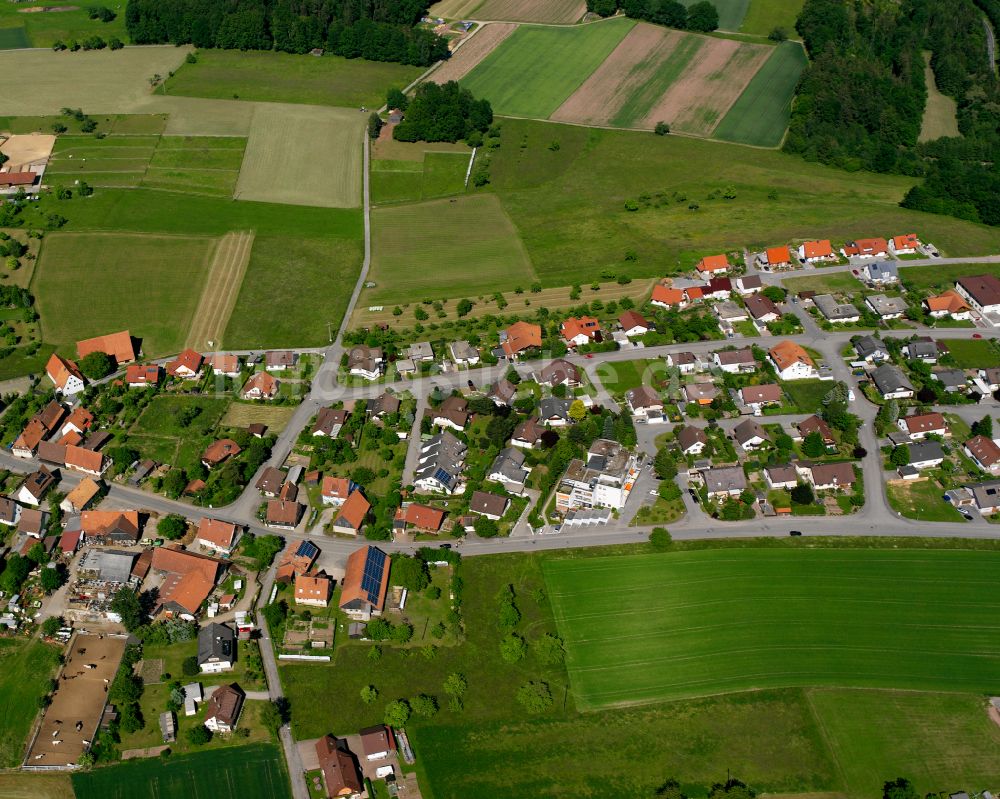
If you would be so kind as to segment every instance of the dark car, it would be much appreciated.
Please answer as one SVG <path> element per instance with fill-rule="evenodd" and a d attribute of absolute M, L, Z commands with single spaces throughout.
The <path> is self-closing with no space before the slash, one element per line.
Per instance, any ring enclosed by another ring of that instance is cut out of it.
<path fill-rule="evenodd" d="M 699 500 L 699 496 L 697 492 L 694 488 L 689 488 L 689 492 L 691 496 L 696 502 Z"/>
<path fill-rule="evenodd" d="M 448 550 L 452 549 L 452 545 L 449 543 L 442 543 L 439 548 Z"/>
<path fill-rule="evenodd" d="M 469 389 L 474 390 L 475 386 L 472 380 L 471 379 L 466 381 Z"/>
<path fill-rule="evenodd" d="M 789 535 L 793 537 L 797 537 L 802 535 L 802 532 L 797 530 L 790 530 Z"/>

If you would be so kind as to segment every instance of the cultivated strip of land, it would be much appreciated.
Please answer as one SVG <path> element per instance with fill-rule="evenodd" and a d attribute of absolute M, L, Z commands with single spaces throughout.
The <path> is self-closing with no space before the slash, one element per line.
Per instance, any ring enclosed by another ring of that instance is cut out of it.
<path fill-rule="evenodd" d="M 250 258 L 254 237 L 252 230 L 226 234 L 217 246 L 203 291 L 184 346 L 195 349 L 218 348 L 235 304 Z"/>

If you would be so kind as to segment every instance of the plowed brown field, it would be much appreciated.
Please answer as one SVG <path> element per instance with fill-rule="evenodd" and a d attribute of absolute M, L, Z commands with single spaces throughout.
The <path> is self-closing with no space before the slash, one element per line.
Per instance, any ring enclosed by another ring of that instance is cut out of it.
<path fill-rule="evenodd" d="M 621 42 L 607 59 L 562 105 L 551 118 L 558 121 L 619 127 L 652 129 L 658 121 L 665 121 L 676 131 L 708 136 L 738 97 L 771 52 L 770 47 L 684 33 L 639 23 Z"/>
<path fill-rule="evenodd" d="M 451 81 L 458 81 L 475 67 L 519 26 L 512 23 L 492 23 L 485 25 L 460 46 L 450 59 L 446 61 L 429 76 L 431 81 L 441 84 Z"/>

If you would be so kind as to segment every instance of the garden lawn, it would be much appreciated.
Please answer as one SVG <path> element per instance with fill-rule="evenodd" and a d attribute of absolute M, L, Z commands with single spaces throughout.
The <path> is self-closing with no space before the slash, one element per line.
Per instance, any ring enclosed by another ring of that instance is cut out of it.
<path fill-rule="evenodd" d="M 543 27 L 522 25 L 508 37 L 459 82 L 477 97 L 489 99 L 496 114 L 547 119 L 562 103 L 607 57 L 635 24 L 634 20 L 616 19 L 578 27 Z"/>
<path fill-rule="evenodd" d="M 750 0 L 749 4 L 739 30 L 745 33 L 766 36 L 777 27 L 783 28 L 787 36 L 796 38 L 795 23 L 804 4 L 804 0 Z"/>
<path fill-rule="evenodd" d="M 372 268 L 370 278 L 378 286 L 364 297 L 367 305 L 413 302 L 428 297 L 474 297 L 517 285 L 527 286 L 536 279 L 531 263 L 517 234 L 496 198 L 486 195 L 376 209 L 372 214 L 373 230 Z"/>
<path fill-rule="evenodd" d="M 804 413 L 817 413 L 821 408 L 821 400 L 830 392 L 832 384 L 826 381 L 822 381 L 818 380 L 804 380 L 782 381 L 780 384 L 784 393 L 799 410 Z"/>
<path fill-rule="evenodd" d="M 818 293 L 836 293 L 841 292 L 850 293 L 860 291 L 863 285 L 850 273 L 845 271 L 826 274 L 818 274 L 801 277 L 783 278 L 782 285 L 791 293 L 796 294 L 803 291 L 814 291 Z"/>
<path fill-rule="evenodd" d="M 132 760 L 118 765 L 73 774 L 73 784 L 77 799 L 190 799 L 203 796 L 215 799 L 285 799 L 290 796 L 289 780 L 281 750 L 272 744 L 258 744 L 197 752 L 189 755 L 174 756 L 167 760 L 157 758 Z"/>
<path fill-rule="evenodd" d="M 982 598 L 1000 561 L 1000 554 L 953 550 L 930 554 L 916 550 L 805 550 L 739 549 L 544 562 L 544 571 L 560 633 L 566 641 L 568 666 L 577 706 L 590 709 L 753 689 L 796 686 L 861 687 L 988 692 L 1000 689 L 1000 656 L 993 647 L 995 608 Z"/>
<path fill-rule="evenodd" d="M 777 46 L 768 60 L 752 79 L 739 98 L 712 133 L 715 139 L 765 147 L 779 147 L 788 127 L 792 99 L 800 76 L 807 63 L 807 57 L 802 46 L 794 42 L 785 42 Z"/>
<path fill-rule="evenodd" d="M 0 766 L 7 768 L 19 766 L 27 746 L 27 739 L 34 721 L 39 711 L 37 700 L 48 691 L 48 680 L 55 676 L 60 648 L 33 639 L 3 638 L 0 642 Z"/>
<path fill-rule="evenodd" d="M 318 58 L 286 53 L 210 49 L 197 52 L 197 63 L 184 63 L 166 82 L 162 93 L 206 98 L 321 105 L 357 108 L 363 105 L 375 109 L 384 104 L 388 88 L 404 88 L 421 74 L 423 68 L 393 63 L 350 59 L 329 55 Z"/>
<path fill-rule="evenodd" d="M 1000 780 L 1000 728 L 987 717 L 985 697 L 978 695 L 951 693 L 924 693 L 905 691 L 811 690 L 807 695 L 845 781 L 846 794 L 854 798 L 878 796 L 884 781 L 900 774 L 910 778 L 919 794 L 956 790 L 953 786 L 997 785 Z"/>
<path fill-rule="evenodd" d="M 202 236 L 165 236 L 106 233 L 83 234 L 57 232 L 46 236 L 32 286 L 40 316 L 44 340 L 73 355 L 76 341 L 125 329 L 141 340 L 144 354 L 149 358 L 178 352 L 183 346 L 216 244 L 213 238 Z"/>
<path fill-rule="evenodd" d="M 194 435 L 204 435 L 215 429 L 230 403 L 229 399 L 193 396 L 174 396 L 163 394 L 154 397 L 143 411 L 132 428 L 133 433 L 156 436 L 183 437 Z M 178 416 L 188 408 L 197 408 L 199 412 L 188 425 L 182 426 Z"/>
<path fill-rule="evenodd" d="M 842 242 L 855 237 L 859 215 L 874 229 L 914 229 L 950 256 L 1000 251 L 1000 229 L 946 217 L 904 210 L 897 205 L 915 180 L 898 176 L 866 175 L 864 191 L 859 191 L 856 175 L 813 164 L 783 153 L 690 138 L 587 128 L 511 119 L 502 121 L 502 147 L 491 155 L 489 187 L 477 191 L 497 194 L 525 244 L 542 286 L 565 286 L 599 280 L 605 272 L 657 278 L 691 268 L 703 255 L 769 246 L 821 236 Z M 733 200 L 721 199 L 728 186 L 736 190 Z M 639 210 L 626 210 L 626 201 L 634 201 Z M 514 288 L 521 281 L 513 276 L 506 287 Z"/>
<path fill-rule="evenodd" d="M 1000 366 L 1000 351 L 994 341 L 990 339 L 944 339 L 943 343 L 948 346 L 951 358 L 954 362 L 954 366 L 960 369 L 970 369 L 991 368 Z"/>
<path fill-rule="evenodd" d="M 258 235 L 255 239 L 248 267 L 223 339 L 226 347 L 238 349 L 260 349 L 265 347 L 318 346 L 328 342 L 338 329 L 358 275 L 363 254 L 361 241 L 314 238 L 301 238 Z"/>
<path fill-rule="evenodd" d="M 907 266 L 899 271 L 901 280 L 908 290 L 941 290 L 954 287 L 956 280 L 961 277 L 987 274 L 1000 277 L 1000 264 L 971 264 L 945 265 Z M 980 254 L 986 253 L 982 250 Z"/>
<path fill-rule="evenodd" d="M 963 523 L 964 518 L 954 506 L 943 499 L 944 491 L 934 479 L 899 481 L 889 483 L 886 490 L 890 507 L 907 518 L 930 522 L 942 522 Z"/>
<path fill-rule="evenodd" d="M 666 379 L 667 369 L 665 363 L 662 359 L 638 359 L 632 361 L 606 362 L 599 365 L 596 374 L 609 393 L 616 394 L 623 394 L 630 389 L 643 385 L 653 386 L 658 380 Z"/>

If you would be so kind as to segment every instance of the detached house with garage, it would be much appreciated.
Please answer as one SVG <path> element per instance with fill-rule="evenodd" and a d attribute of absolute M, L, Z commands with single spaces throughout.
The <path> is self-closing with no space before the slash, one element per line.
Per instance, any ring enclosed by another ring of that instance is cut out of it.
<path fill-rule="evenodd" d="M 766 270 L 772 270 L 792 267 L 792 257 L 789 248 L 785 245 L 768 248 L 757 256 L 757 261 L 758 265 Z"/>
<path fill-rule="evenodd" d="M 819 376 L 815 363 L 805 350 L 800 345 L 786 340 L 773 347 L 769 352 L 769 357 L 781 380 L 813 379 Z"/>
<path fill-rule="evenodd" d="M 632 309 L 624 312 L 620 315 L 618 320 L 621 327 L 626 336 L 630 338 L 641 336 L 648 332 L 652 329 L 652 325 L 641 315 Z"/>
<path fill-rule="evenodd" d="M 890 261 L 878 262 L 866 265 L 862 271 L 865 278 L 868 282 L 876 286 L 883 286 L 898 283 L 899 281 L 898 270 L 896 264 Z"/>
<path fill-rule="evenodd" d="M 856 480 L 853 464 L 847 462 L 829 463 L 818 463 L 812 464 L 803 462 L 795 464 L 797 473 L 811 483 L 816 490 L 851 490 Z"/>
<path fill-rule="evenodd" d="M 889 249 L 893 254 L 898 255 L 915 254 L 919 249 L 921 244 L 916 233 L 900 235 L 892 237 L 889 241 Z"/>
<path fill-rule="evenodd" d="M 588 316 L 567 318 L 561 325 L 560 332 L 568 347 L 578 347 L 596 340 L 601 340 L 601 330 L 599 322 L 596 318 Z"/>
<path fill-rule="evenodd" d="M 876 387 L 884 399 L 905 399 L 912 398 L 915 392 L 912 385 L 900 369 L 893 364 L 884 363 L 872 372 L 872 379 Z"/>
<path fill-rule="evenodd" d="M 810 264 L 825 261 L 835 261 L 837 257 L 833 250 L 829 240 L 820 240 L 816 241 L 808 241 L 799 246 L 798 251 L 798 256 L 801 261 Z"/>
<path fill-rule="evenodd" d="M 950 288 L 939 295 L 927 297 L 922 304 L 930 317 L 937 319 L 947 317 L 962 321 L 971 319 L 971 310 L 968 304 L 956 290 Z"/>
<path fill-rule="evenodd" d="M 781 312 L 777 305 L 769 298 L 760 294 L 755 294 L 747 297 L 744 301 L 747 309 L 755 322 L 759 326 L 770 322 L 777 321 L 781 316 Z"/>
<path fill-rule="evenodd" d="M 863 259 L 884 257 L 888 257 L 888 246 L 887 241 L 883 238 L 868 238 L 849 242 L 843 247 L 841 251 L 844 256 L 848 258 L 856 258 Z"/>

